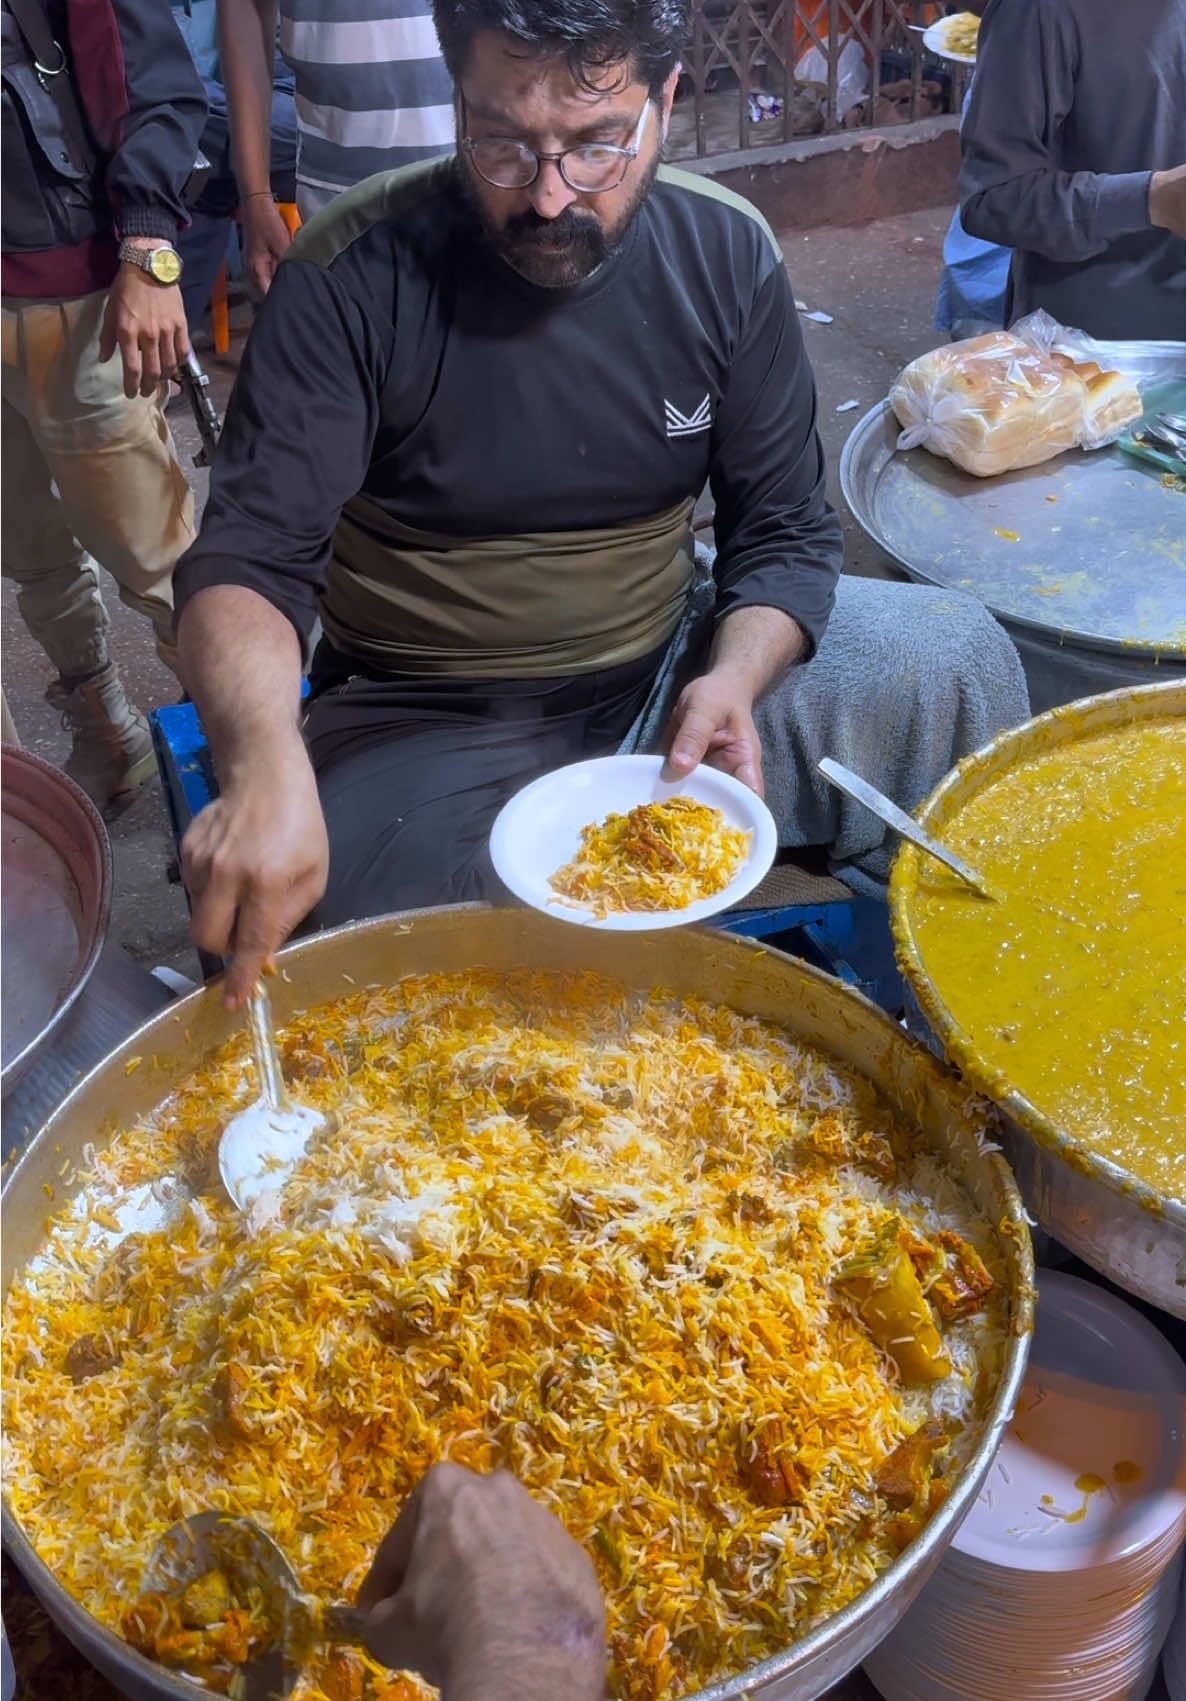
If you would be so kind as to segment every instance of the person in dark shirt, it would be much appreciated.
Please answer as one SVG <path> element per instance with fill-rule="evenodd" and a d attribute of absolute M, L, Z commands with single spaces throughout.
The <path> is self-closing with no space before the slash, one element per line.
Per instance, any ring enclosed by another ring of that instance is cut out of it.
<path fill-rule="evenodd" d="M 990 0 L 981 23 L 975 78 L 962 127 L 961 218 L 969 234 L 1014 249 L 1005 323 L 1041 307 L 1061 323 L 1106 339 L 1186 339 L 1186 0 Z"/>
<path fill-rule="evenodd" d="M 960 752 L 1027 711 L 1017 656 L 987 614 L 947 593 L 848 581 L 838 594 L 841 530 L 825 499 L 814 386 L 780 249 L 756 209 L 708 181 L 659 166 L 687 20 L 687 0 L 437 0 L 436 25 L 457 90 L 458 155 L 374 177 L 346 192 L 302 229 L 280 266 L 245 351 L 199 539 L 178 574 L 182 668 L 209 733 L 222 794 L 192 824 L 183 849 L 198 944 L 233 954 L 226 997 L 241 1001 L 266 957 L 313 906 L 321 924 L 427 903 L 499 894 L 486 846 L 493 814 L 519 786 L 547 769 L 659 733 L 676 777 L 706 759 L 761 790 L 764 773 L 785 844 L 830 844 L 837 865 L 880 847 L 881 832 L 833 805 L 813 763 L 827 748 L 914 804 Z M 707 479 L 716 498 L 713 579 L 699 581 L 691 537 L 692 506 Z M 298 687 L 302 655 L 318 615 L 323 626 L 302 739 Z"/>

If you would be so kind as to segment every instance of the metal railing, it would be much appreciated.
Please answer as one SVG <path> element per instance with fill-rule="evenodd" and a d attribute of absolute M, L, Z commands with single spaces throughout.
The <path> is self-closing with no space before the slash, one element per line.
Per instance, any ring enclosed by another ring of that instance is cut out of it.
<path fill-rule="evenodd" d="M 925 52 L 920 32 L 946 10 L 934 0 L 695 0 L 692 38 L 669 133 L 669 158 L 707 158 L 735 151 L 777 146 L 805 137 L 912 121 L 938 113 L 958 111 L 968 73 Z"/>

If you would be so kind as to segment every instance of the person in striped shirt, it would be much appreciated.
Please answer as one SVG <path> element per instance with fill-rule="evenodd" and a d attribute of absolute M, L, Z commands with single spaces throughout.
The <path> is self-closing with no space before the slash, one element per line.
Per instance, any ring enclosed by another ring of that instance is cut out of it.
<path fill-rule="evenodd" d="M 270 195 L 269 124 L 272 88 L 272 55 L 279 21 L 279 48 L 294 73 L 298 129 L 297 206 L 305 220 L 345 189 L 369 176 L 450 151 L 455 143 L 452 83 L 440 51 L 428 0 L 218 0 L 219 39 L 242 213 L 245 268 L 254 285 L 265 294 L 291 236 Z"/>

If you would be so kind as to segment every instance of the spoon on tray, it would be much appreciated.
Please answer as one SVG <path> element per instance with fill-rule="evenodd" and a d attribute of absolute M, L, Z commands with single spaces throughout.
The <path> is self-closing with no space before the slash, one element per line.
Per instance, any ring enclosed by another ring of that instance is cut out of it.
<path fill-rule="evenodd" d="M 142 1592 L 159 1592 L 180 1601 L 185 1591 L 214 1570 L 222 1573 L 236 1599 L 256 1590 L 262 1596 L 267 1619 L 276 1632 L 273 1641 L 236 1670 L 241 1684 L 234 1692 L 238 1701 L 282 1701 L 292 1690 L 315 1642 L 361 1644 L 367 1615 L 345 1603 L 324 1604 L 302 1591 L 287 1559 L 275 1542 L 251 1519 L 208 1510 L 186 1518 L 171 1526 L 156 1544 L 143 1573 Z"/>
<path fill-rule="evenodd" d="M 228 1121 L 220 1139 L 218 1157 L 220 1176 L 235 1206 L 247 1212 L 263 1193 L 278 1190 L 304 1153 L 311 1138 L 329 1129 L 329 1120 L 319 1112 L 293 1101 L 287 1093 L 275 1044 L 270 999 L 261 981 L 249 997 L 246 1010 L 260 1094 L 255 1101 Z"/>

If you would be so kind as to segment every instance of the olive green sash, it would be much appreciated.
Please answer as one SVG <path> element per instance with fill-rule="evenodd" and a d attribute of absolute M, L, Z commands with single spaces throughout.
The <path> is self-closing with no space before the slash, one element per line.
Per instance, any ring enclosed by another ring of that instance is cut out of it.
<path fill-rule="evenodd" d="M 357 497 L 345 505 L 336 533 L 320 612 L 326 634 L 337 649 L 395 673 L 464 675 L 473 678 L 559 675 L 612 667 L 641 657 L 668 641 L 685 606 L 692 578 L 691 500 L 648 518 L 591 529 L 472 539 L 427 533 L 405 526 L 365 498 Z"/>

